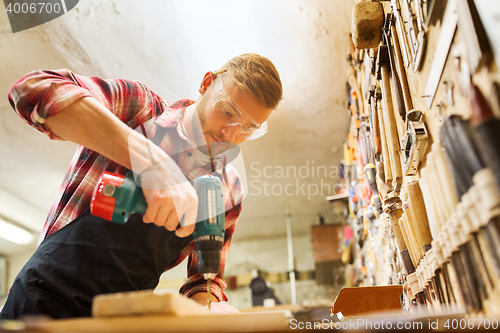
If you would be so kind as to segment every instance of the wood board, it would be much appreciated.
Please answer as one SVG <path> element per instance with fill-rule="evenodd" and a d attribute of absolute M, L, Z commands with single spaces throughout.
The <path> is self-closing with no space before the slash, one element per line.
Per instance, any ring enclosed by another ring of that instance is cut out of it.
<path fill-rule="evenodd" d="M 250 313 L 226 315 L 198 315 L 188 316 L 154 315 L 127 316 L 121 317 L 68 319 L 56 320 L 43 323 L 36 328 L 41 330 L 46 333 L 67 332 L 125 333 L 132 332 L 176 332 L 180 333 L 185 332 L 276 332 L 289 330 L 289 323 L 282 312 L 273 312 L 269 313 Z"/>
<path fill-rule="evenodd" d="M 242 331 L 251 332 L 283 331 L 288 329 L 288 320 L 284 312 L 229 314 L 215 314 L 196 302 L 176 292 L 168 292 L 156 293 L 152 291 L 145 291 L 100 295 L 95 297 L 93 303 L 93 317 L 53 320 L 42 322 L 32 328 L 47 332 L 117 332 L 238 332 Z"/>
<path fill-rule="evenodd" d="M 133 315 L 144 315 L 161 314 L 175 316 L 210 315 L 211 312 L 195 301 L 184 296 L 176 292 L 155 292 L 152 290 L 140 291 L 99 295 L 93 299 L 92 312 L 92 317 L 111 317 Z"/>

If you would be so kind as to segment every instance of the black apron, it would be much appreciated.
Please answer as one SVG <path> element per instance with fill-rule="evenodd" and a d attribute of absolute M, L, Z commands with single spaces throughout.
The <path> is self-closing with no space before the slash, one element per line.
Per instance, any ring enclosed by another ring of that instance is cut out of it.
<path fill-rule="evenodd" d="M 153 289 L 157 286 L 160 276 L 165 270 L 178 256 L 181 250 L 192 241 L 192 236 L 180 238 L 175 235 L 175 231 L 169 231 L 165 228 L 142 222 L 142 215 L 134 214 L 126 224 L 113 223 L 92 215 L 87 211 L 73 221 L 44 240 L 20 272 L 11 287 L 7 301 L 0 315 L 0 319 L 15 319 L 22 315 L 44 314 L 56 318 L 91 316 L 92 299 L 95 295 L 109 293 Z"/>

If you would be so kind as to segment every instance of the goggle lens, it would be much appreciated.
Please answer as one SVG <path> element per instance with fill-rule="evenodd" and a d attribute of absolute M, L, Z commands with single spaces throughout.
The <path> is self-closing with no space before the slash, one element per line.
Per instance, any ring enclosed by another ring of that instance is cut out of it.
<path fill-rule="evenodd" d="M 224 98 L 225 92 L 223 88 L 221 74 L 218 74 L 216 80 L 212 96 L 213 111 L 218 118 L 226 124 L 232 126 L 241 125 L 238 135 L 247 140 L 253 140 L 262 137 L 267 131 L 267 121 L 260 126 L 239 107 L 235 106 Z"/>

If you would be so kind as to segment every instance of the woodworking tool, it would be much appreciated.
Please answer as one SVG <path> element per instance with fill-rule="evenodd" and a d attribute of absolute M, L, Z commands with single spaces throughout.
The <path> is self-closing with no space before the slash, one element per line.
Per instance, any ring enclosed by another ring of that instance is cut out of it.
<path fill-rule="evenodd" d="M 383 116 L 382 95 L 381 90 L 379 86 L 377 86 L 375 95 L 376 99 L 376 105 L 378 122 L 378 126 L 380 131 L 381 149 L 382 153 L 381 153 L 379 161 L 377 163 L 377 173 L 382 181 L 387 187 L 391 184 L 390 188 L 392 191 L 392 171 L 390 167 L 389 155 L 386 138 L 384 121 L 383 120 Z"/>
<path fill-rule="evenodd" d="M 401 53 L 400 44 L 396 30 L 393 23 L 390 27 L 390 36 L 392 39 L 392 43 L 394 46 L 394 53 L 395 63 L 396 69 L 399 74 L 400 81 L 402 92 L 403 101 L 405 106 L 406 112 L 408 112 L 413 109 L 413 105 L 406 74 Z"/>
<path fill-rule="evenodd" d="M 479 88 L 475 85 L 471 84 L 471 89 L 469 95 L 472 112 L 471 119 L 471 123 L 474 128 L 477 138 L 476 143 L 486 166 L 492 170 L 499 185 L 500 183 L 500 145 L 498 144 L 500 137 L 500 120 L 494 116 L 493 111 Z"/>
<path fill-rule="evenodd" d="M 449 167 L 455 172 L 455 186 L 459 197 L 462 198 L 465 193 L 472 185 L 472 181 L 466 163 L 466 156 L 460 156 L 461 152 L 465 154 L 469 150 L 463 151 L 457 146 L 459 141 L 463 138 L 457 133 L 454 122 L 455 116 L 452 116 L 445 121 L 440 131 L 440 138 L 444 146 L 450 162 Z M 467 312 L 480 311 L 482 307 L 477 290 L 477 282 L 475 279 L 474 266 L 471 262 L 469 249 L 463 242 L 459 242 L 458 247 L 453 246 L 450 260 L 456 273 L 465 304 Z M 459 237 L 458 232 L 454 226 L 448 223 L 448 229 L 455 236 L 451 239 L 455 240 Z M 450 217 L 450 221 L 454 222 L 457 220 L 456 211 Z M 448 211 L 455 211 L 457 207 L 448 207 Z"/>
<path fill-rule="evenodd" d="M 401 258 L 406 270 L 407 274 L 412 274 L 415 270 L 414 265 L 410 258 L 408 249 L 406 244 L 404 238 L 401 228 L 399 224 L 399 220 L 403 214 L 401 200 L 397 197 L 387 198 L 384 202 L 384 211 L 388 216 L 391 227 L 392 233 L 394 234 L 397 245 Z"/>
<path fill-rule="evenodd" d="M 399 193 L 402 183 L 402 173 L 400 157 L 399 153 L 400 149 L 398 134 L 395 116 L 392 103 L 392 97 L 389 80 L 390 74 L 389 65 L 390 67 L 389 52 L 388 47 L 382 44 L 379 48 L 377 59 L 377 77 L 381 82 L 382 88 L 383 112 L 381 125 L 385 126 L 385 139 L 387 140 L 388 148 L 389 164 L 392 170 L 392 185 L 395 193 Z M 386 174 L 386 181 L 388 181 L 387 172 Z M 384 161 L 386 164 L 388 161 Z"/>
<path fill-rule="evenodd" d="M 468 0 L 457 0 L 458 16 L 459 16 L 458 25 L 466 46 L 467 54 L 467 58 L 469 62 L 469 68 L 472 73 L 476 73 L 481 66 L 487 64 L 491 58 L 491 52 L 489 44 L 475 5 L 474 1 Z"/>
<path fill-rule="evenodd" d="M 417 183 L 422 191 L 423 198 L 421 199 L 426 203 L 425 208 L 428 217 L 430 233 L 434 239 L 432 242 L 432 249 L 428 250 L 425 256 L 422 260 L 423 266 L 425 266 L 427 261 L 432 262 L 432 267 L 423 267 L 424 270 L 429 270 L 428 276 L 426 280 L 432 287 L 441 303 L 464 305 L 461 289 L 457 287 L 457 279 L 453 265 L 447 262 L 451 259 L 451 251 L 446 252 L 449 240 L 442 237 L 444 226 L 448 226 L 448 222 L 452 212 L 447 208 L 455 207 L 458 202 L 452 182 L 448 172 L 441 147 L 438 141 L 432 144 L 431 152 L 427 156 L 427 161 L 426 166 L 421 171 L 421 177 Z M 416 186 L 408 186 L 407 188 L 411 198 L 418 201 L 419 194 L 410 192 L 417 190 Z M 422 237 L 422 243 L 429 243 L 431 238 L 426 231 L 427 236 Z M 427 257 L 432 255 L 432 259 Z M 443 198 L 448 200 L 442 201 Z M 412 185 L 411 181 L 408 185 Z"/>
<path fill-rule="evenodd" d="M 422 193 L 419 184 L 419 180 L 415 180 L 408 183 L 407 186 L 410 222 L 411 221 L 418 239 L 421 242 L 418 245 L 422 253 L 426 252 L 431 248 L 431 244 L 433 239 L 431 234 L 425 206 Z"/>
<path fill-rule="evenodd" d="M 491 86 L 490 99 L 491 103 L 490 104 L 494 117 L 499 118 L 500 118 L 500 86 L 497 82 L 493 82 Z"/>
<path fill-rule="evenodd" d="M 420 68 L 422 62 L 426 39 L 425 36 L 425 20 L 424 20 L 421 1 L 416 1 L 402 0 L 403 4 L 403 8 L 405 13 L 406 19 L 406 28 L 407 34 L 409 38 L 409 43 L 410 49 L 412 53 L 413 67 L 414 72 L 417 72 Z M 412 10 L 410 1 L 414 3 L 415 10 Z"/>
<path fill-rule="evenodd" d="M 402 230 L 405 241 L 407 245 L 409 254 L 414 267 L 418 267 L 419 262 L 418 260 L 418 256 L 416 253 L 416 236 L 412 227 L 410 221 L 408 214 L 408 205 L 406 201 L 403 206 L 403 214 L 399 220 L 399 224 Z"/>
<path fill-rule="evenodd" d="M 392 46 L 393 56 L 391 64 L 395 69 L 401 90 L 401 97 L 404 104 L 404 108 L 406 113 L 413 109 L 413 105 L 406 74 L 402 56 L 401 51 L 401 45 L 399 37 L 396 28 L 397 25 L 395 13 L 392 13 L 388 15 L 386 22 L 385 35 L 386 33 L 387 38 L 390 38 L 390 44 L 387 45 Z M 402 115 L 404 121 L 405 119 L 405 115 Z"/>
<path fill-rule="evenodd" d="M 193 234 L 193 239 L 198 262 L 198 271 L 207 281 L 208 306 L 210 309 L 211 280 L 219 273 L 220 265 L 220 256 L 224 241 L 225 218 L 223 193 L 221 181 L 217 176 L 205 175 L 197 178 L 193 185 L 196 190 L 199 202 L 197 220 Z M 98 184 L 91 200 L 91 214 L 116 223 L 126 223 L 133 213 L 144 214 L 148 207 L 141 188 L 135 183 L 133 173 L 129 171 L 126 176 L 105 172 Z"/>
<path fill-rule="evenodd" d="M 366 163 L 364 170 L 366 178 L 372 192 L 372 199 L 374 203 L 374 205 L 380 215 L 383 212 L 381 199 L 378 190 L 376 180 L 376 167 L 372 163 L 368 163 L 367 165 Z"/>
<path fill-rule="evenodd" d="M 373 85 L 370 90 L 368 99 L 369 103 L 370 121 L 371 131 L 373 134 L 374 152 L 376 160 L 381 154 L 382 152 L 382 145 L 380 135 L 380 129 L 378 119 L 378 110 L 376 100 L 376 86 Z"/>
<path fill-rule="evenodd" d="M 352 118 L 354 119 L 354 123 L 357 130 L 358 129 L 360 128 L 360 115 L 359 104 L 357 96 L 357 92 L 353 91 L 351 93 L 351 99 L 352 101 L 349 107 L 352 113 Z"/>
<path fill-rule="evenodd" d="M 392 27 L 393 19 L 393 14 L 389 13 L 386 18 L 383 32 L 383 43 L 387 48 L 387 52 L 391 73 L 390 77 L 392 80 L 392 88 L 394 89 L 395 101 L 396 108 L 403 121 L 405 120 L 407 110 L 405 106 L 400 78 L 400 74 L 396 67 L 395 52 L 395 48 L 390 40 L 398 36 L 391 36 Z"/>
<path fill-rule="evenodd" d="M 357 138 L 358 149 L 359 153 L 359 158 L 360 166 L 364 166 L 368 161 L 368 156 L 369 152 L 368 143 L 366 138 L 365 125 L 365 121 L 361 120 Z"/>
<path fill-rule="evenodd" d="M 424 120 L 424 116 L 421 111 L 413 110 L 407 114 L 406 125 L 406 132 L 401 142 L 403 163 L 404 167 L 404 172 L 406 176 L 414 175 L 418 172 L 418 167 L 426 152 L 428 143 L 428 135 Z"/>
<path fill-rule="evenodd" d="M 398 38 L 401 49 L 401 53 L 404 61 L 404 67 L 407 68 L 409 67 L 411 57 L 409 53 L 409 48 L 406 34 L 404 30 L 403 23 L 400 6 L 398 0 L 391 0 L 391 9 L 394 15 L 395 19 L 395 26 L 397 33 Z"/>
<path fill-rule="evenodd" d="M 453 106 L 454 105 L 454 101 L 453 92 L 454 85 L 452 81 L 444 81 L 443 83 L 445 87 L 445 89 L 446 101 L 449 106 Z"/>
<path fill-rule="evenodd" d="M 431 108 L 434 98 L 448 55 L 455 33 L 458 23 L 458 13 L 456 0 L 449 0 L 447 3 L 444 16 L 442 21 L 440 33 L 430 71 L 425 90 L 425 95 L 428 109 Z"/>
<path fill-rule="evenodd" d="M 379 45 L 381 38 L 381 33 L 384 17 L 382 4 L 378 2 L 359 2 L 354 5 L 352 12 L 351 34 L 353 45 L 358 49 L 366 49 L 375 48 Z"/>
<path fill-rule="evenodd" d="M 363 165 L 370 163 L 375 163 L 376 155 L 375 151 L 373 134 L 371 130 L 370 120 L 370 116 L 361 116 L 361 124 L 359 136 L 359 139 L 365 151 L 364 154 L 365 159 Z"/>
<path fill-rule="evenodd" d="M 489 298 L 490 292 L 493 288 L 492 279 L 490 275 L 494 270 L 490 265 L 499 266 L 500 262 L 494 254 L 500 244 L 491 237 L 498 234 L 498 227 L 495 220 L 487 217 L 484 224 L 474 222 L 480 220 L 481 212 L 469 213 L 475 210 L 474 205 L 477 201 L 478 194 L 474 194 L 474 176 L 482 172 L 485 167 L 483 160 L 479 154 L 480 148 L 484 148 L 480 145 L 476 146 L 473 133 L 469 123 L 456 116 L 452 116 L 445 121 L 440 133 L 443 140 L 448 136 L 446 151 L 450 158 L 451 164 L 459 180 L 455 181 L 462 185 L 457 187 L 462 199 L 458 207 L 459 216 L 456 233 L 463 234 L 458 244 L 459 250 L 452 254 L 454 264 L 463 266 L 464 271 L 462 276 L 458 275 L 465 302 L 469 312 L 483 310 L 485 301 Z M 474 110 L 471 120 L 482 119 L 488 111 L 483 108 Z M 475 86 L 471 85 L 472 89 L 471 96 L 475 95 L 478 91 L 474 91 Z M 485 190 L 485 186 L 478 188 L 479 194 Z M 476 101 L 480 106 L 482 101 Z"/>

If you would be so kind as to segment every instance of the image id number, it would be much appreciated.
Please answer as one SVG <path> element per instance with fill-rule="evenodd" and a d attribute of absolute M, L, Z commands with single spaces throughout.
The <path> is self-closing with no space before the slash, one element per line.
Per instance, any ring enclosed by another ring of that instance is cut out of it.
<path fill-rule="evenodd" d="M 21 13 L 25 14 L 30 13 L 34 14 L 37 13 L 48 13 L 46 14 L 55 13 L 60 13 L 62 9 L 60 3 L 43 3 L 45 2 L 31 3 L 29 4 L 25 2 L 21 3 L 16 2 L 15 4 L 9 3 L 6 9 L 7 13 L 11 14 L 12 13 L 18 14 Z"/>
<path fill-rule="evenodd" d="M 445 328 L 454 330 L 459 329 L 490 329 L 494 330 L 498 329 L 498 320 L 496 319 L 491 320 L 487 319 L 468 319 L 470 320 L 462 319 L 448 319 L 444 325 Z"/>

